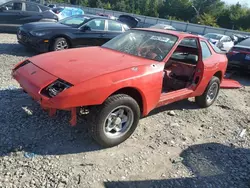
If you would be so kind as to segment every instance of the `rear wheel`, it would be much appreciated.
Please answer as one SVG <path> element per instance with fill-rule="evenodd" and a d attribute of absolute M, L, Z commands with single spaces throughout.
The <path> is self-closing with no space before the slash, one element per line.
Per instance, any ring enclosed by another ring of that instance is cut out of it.
<path fill-rule="evenodd" d="M 127 95 L 123 94 L 119 94 L 110 97 L 105 101 L 103 105 L 94 108 L 91 113 L 90 126 L 90 131 L 94 139 L 101 145 L 105 147 L 112 147 L 117 145 L 123 142 L 130 137 L 136 128 L 140 118 L 140 110 L 139 106 L 135 100 L 131 97 Z"/>
<path fill-rule="evenodd" d="M 219 78 L 214 76 L 210 81 L 205 91 L 202 95 L 195 98 L 196 103 L 201 107 L 204 108 L 211 106 L 214 103 L 218 96 L 220 87 L 220 80 Z"/>
<path fill-rule="evenodd" d="M 51 46 L 51 51 L 57 51 L 64 50 L 69 48 L 69 44 L 67 40 L 65 38 L 61 37 L 60 38 L 56 38 Z"/>

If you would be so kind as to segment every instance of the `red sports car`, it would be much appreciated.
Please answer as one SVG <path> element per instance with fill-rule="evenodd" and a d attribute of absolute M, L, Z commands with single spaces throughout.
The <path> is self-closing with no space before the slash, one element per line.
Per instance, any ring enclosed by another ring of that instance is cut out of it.
<path fill-rule="evenodd" d="M 51 115 L 55 114 L 56 110 L 71 110 L 71 124 L 75 126 L 79 114 L 86 114 L 89 119 L 90 131 L 97 142 L 106 147 L 111 147 L 119 144 L 127 139 L 134 131 L 141 117 L 146 115 L 155 108 L 187 98 L 195 97 L 197 104 L 203 107 L 208 107 L 213 104 L 219 93 L 220 85 L 224 78 L 224 74 L 227 67 L 227 57 L 223 54 L 205 39 L 194 35 L 172 31 L 153 29 L 132 29 L 120 35 L 100 47 L 88 47 L 48 53 L 32 57 L 16 65 L 12 73 L 13 77 L 17 80 L 22 88 L 26 92 L 35 100 L 40 103 L 42 108 L 49 110 Z"/>

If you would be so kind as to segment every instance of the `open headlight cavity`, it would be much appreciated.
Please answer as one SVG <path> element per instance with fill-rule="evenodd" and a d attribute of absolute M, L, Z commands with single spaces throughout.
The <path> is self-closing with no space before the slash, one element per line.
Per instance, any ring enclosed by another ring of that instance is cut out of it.
<path fill-rule="evenodd" d="M 59 79 L 57 80 L 48 86 L 46 87 L 42 90 L 42 94 L 43 94 L 51 98 L 56 96 L 63 91 L 73 86 L 73 85 L 63 80 Z"/>

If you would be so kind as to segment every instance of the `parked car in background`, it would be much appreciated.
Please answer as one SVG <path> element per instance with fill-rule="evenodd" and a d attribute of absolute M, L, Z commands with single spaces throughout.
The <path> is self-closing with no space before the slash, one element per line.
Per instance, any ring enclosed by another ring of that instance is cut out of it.
<path fill-rule="evenodd" d="M 62 20 L 57 23 L 46 23 L 38 22 L 26 24 L 20 27 L 17 34 L 18 42 L 23 45 L 28 47 L 32 47 L 40 52 L 57 51 L 75 47 L 88 46 L 99 46 L 103 44 L 118 35 L 124 32 L 130 28 L 119 21 L 112 20 L 107 18 L 94 15 L 77 15 L 75 16 L 69 17 Z"/>
<path fill-rule="evenodd" d="M 118 20 L 126 24 L 131 28 L 133 28 L 137 27 L 138 24 L 141 20 L 140 19 L 129 15 L 120 15 L 118 18 Z"/>
<path fill-rule="evenodd" d="M 49 9 L 48 7 L 35 3 L 27 1 L 16 0 L 14 1 L 10 1 L 0 5 L 0 29 L 1 31 L 12 32 L 16 32 L 19 26 L 20 26 L 26 23 L 33 22 L 41 21 L 52 22 L 56 22 L 58 19 L 58 17 L 52 13 L 48 11 Z"/>
<path fill-rule="evenodd" d="M 61 20 L 68 17 L 76 15 L 84 15 L 84 11 L 80 8 L 70 7 L 57 7 L 50 10 L 50 11 L 57 16 L 59 20 Z"/>
<path fill-rule="evenodd" d="M 236 34 L 232 34 L 234 35 L 231 35 L 232 40 L 233 40 L 235 45 L 243 41 L 244 40 L 248 39 L 250 37 L 246 35 Z"/>
<path fill-rule="evenodd" d="M 123 142 L 130 137 L 136 128 L 141 117 L 147 116 L 153 109 L 181 100 L 194 97 L 198 105 L 203 108 L 211 106 L 216 100 L 219 93 L 220 87 L 224 80 L 224 75 L 227 65 L 227 59 L 225 55 L 216 52 L 206 39 L 190 34 L 164 30 L 160 32 L 153 29 L 132 29 L 114 38 L 100 47 L 89 47 L 49 53 L 44 54 L 30 58 L 16 65 L 12 73 L 13 77 L 17 80 L 21 87 L 36 101 L 40 103 L 43 109 L 49 110 L 51 115 L 55 114 L 56 110 L 71 110 L 71 125 L 76 126 L 78 113 L 87 114 L 89 128 L 89 132 L 98 143 L 105 147 L 110 147 L 115 146 Z"/>
<path fill-rule="evenodd" d="M 158 29 L 171 30 L 176 30 L 173 26 L 165 24 L 156 24 L 152 26 L 149 27 L 152 28 Z"/>
<path fill-rule="evenodd" d="M 234 46 L 234 42 L 231 38 L 230 36 L 220 34 L 212 33 L 208 33 L 203 36 L 207 38 L 212 42 L 212 43 L 222 50 L 226 51 L 227 52 Z"/>
<path fill-rule="evenodd" d="M 238 70 L 245 71 L 250 71 L 250 38 L 247 39 L 237 44 L 231 49 L 227 55 L 228 59 L 228 69 Z"/>
<path fill-rule="evenodd" d="M 116 20 L 119 19 L 114 16 L 109 14 L 100 13 L 97 13 L 98 16 L 101 16 L 106 17 L 110 19 Z"/>

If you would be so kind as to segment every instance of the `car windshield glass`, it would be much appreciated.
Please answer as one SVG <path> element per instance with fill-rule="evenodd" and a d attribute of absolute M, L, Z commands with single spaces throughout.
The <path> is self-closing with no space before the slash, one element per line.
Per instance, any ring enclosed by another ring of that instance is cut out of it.
<path fill-rule="evenodd" d="M 167 56 L 169 52 L 177 41 L 178 37 L 170 34 L 138 30 L 129 30 L 123 34 L 119 35 L 103 45 L 102 46 L 102 47 L 118 51 L 136 56 L 142 57 L 148 59 L 154 60 L 161 61 Z"/>
<path fill-rule="evenodd" d="M 212 47 L 216 53 L 223 53 L 221 50 L 210 41 L 208 40 L 209 43 Z"/>
<path fill-rule="evenodd" d="M 210 39 L 219 40 L 224 36 L 213 34 L 207 34 L 203 36 Z"/>
<path fill-rule="evenodd" d="M 66 25 L 74 27 L 78 27 L 84 23 L 85 23 L 90 19 L 89 17 L 81 16 L 82 17 L 78 16 L 76 17 L 68 17 L 59 21 L 60 23 Z"/>

